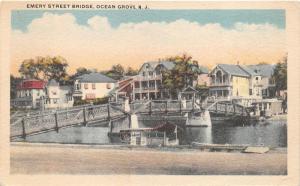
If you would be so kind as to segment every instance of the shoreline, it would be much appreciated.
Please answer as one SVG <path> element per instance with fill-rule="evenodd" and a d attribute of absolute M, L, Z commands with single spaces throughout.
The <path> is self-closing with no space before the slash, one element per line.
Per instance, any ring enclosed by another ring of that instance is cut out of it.
<path fill-rule="evenodd" d="M 147 174 L 180 175 L 287 175 L 287 148 L 281 148 L 272 149 L 268 152 L 264 154 L 245 153 L 233 152 L 210 152 L 193 149 L 163 148 L 131 147 L 104 145 L 85 145 L 63 144 L 39 144 L 17 143 L 13 142 L 11 145 L 11 173 L 14 174 L 105 174 L 132 174 L 143 175 Z"/>

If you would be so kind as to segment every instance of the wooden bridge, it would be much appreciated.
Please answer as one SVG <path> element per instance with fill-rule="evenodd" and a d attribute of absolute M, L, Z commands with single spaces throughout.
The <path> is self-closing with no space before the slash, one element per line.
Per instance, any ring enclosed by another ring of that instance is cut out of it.
<path fill-rule="evenodd" d="M 60 128 L 70 127 L 77 125 L 82 125 L 86 126 L 88 123 L 105 122 L 109 122 L 121 119 L 129 116 L 133 114 L 168 114 L 170 115 L 179 113 L 183 115 L 184 113 L 193 112 L 195 113 L 207 110 L 214 113 L 226 114 L 242 116 L 247 116 L 248 112 L 243 106 L 226 102 L 218 101 L 210 105 L 203 106 L 199 103 L 193 100 L 153 100 L 149 101 L 132 102 L 129 107 L 131 111 L 125 111 L 125 103 L 112 103 L 100 105 L 91 105 L 59 110 L 41 112 L 38 114 L 32 114 L 27 116 L 15 117 L 11 118 L 10 133 L 11 139 L 19 137 L 25 138 L 29 135 L 33 135 L 54 130 L 58 132 Z M 129 128 L 131 124 L 129 119 Z"/>

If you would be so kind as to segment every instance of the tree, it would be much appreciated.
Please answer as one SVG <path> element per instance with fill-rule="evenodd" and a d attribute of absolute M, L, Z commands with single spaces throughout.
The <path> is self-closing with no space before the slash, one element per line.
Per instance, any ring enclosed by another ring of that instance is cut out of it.
<path fill-rule="evenodd" d="M 124 76 L 125 72 L 124 67 L 122 65 L 118 64 L 117 65 L 113 65 L 111 69 L 111 70 L 108 71 L 104 74 L 107 75 L 109 77 L 110 77 L 117 80 L 121 79 Z"/>
<path fill-rule="evenodd" d="M 34 59 L 27 59 L 23 61 L 19 69 L 20 74 L 26 78 L 29 79 L 27 78 L 36 79 L 40 79 L 39 74 L 39 69 L 37 64 Z"/>
<path fill-rule="evenodd" d="M 126 71 L 126 74 L 125 75 L 129 76 L 133 76 L 138 74 L 138 70 L 133 69 L 132 67 L 128 67 Z"/>
<path fill-rule="evenodd" d="M 165 60 L 169 61 L 173 61 L 175 63 L 175 67 L 171 70 L 166 70 L 162 72 L 163 78 L 163 88 L 171 90 L 170 91 L 171 97 L 175 97 L 179 91 L 188 86 L 192 86 L 193 85 L 193 81 L 197 79 L 199 72 L 200 74 L 198 63 L 196 60 L 192 60 L 192 57 L 186 54 L 184 54 L 181 56 L 170 57 Z"/>
<path fill-rule="evenodd" d="M 44 80 L 54 79 L 60 82 L 64 82 L 67 77 L 66 69 L 68 66 L 66 59 L 60 56 L 48 57 L 50 56 L 44 57 L 39 56 L 34 59 L 27 59 L 23 61 L 19 69 L 19 71 L 22 76 L 26 78 L 30 78 Z"/>
<path fill-rule="evenodd" d="M 281 90 L 286 90 L 287 88 L 287 56 L 286 56 L 276 64 L 272 78 L 275 82 L 275 89 L 277 92 Z"/>

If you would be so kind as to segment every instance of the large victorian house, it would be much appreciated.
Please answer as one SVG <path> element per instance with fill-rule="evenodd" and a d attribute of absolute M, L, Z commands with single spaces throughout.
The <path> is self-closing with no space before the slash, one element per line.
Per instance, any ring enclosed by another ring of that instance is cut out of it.
<path fill-rule="evenodd" d="M 219 64 L 208 74 L 211 78 L 211 82 L 209 90 L 209 95 L 214 97 L 230 99 L 231 98 L 247 98 L 260 99 L 264 97 L 270 97 L 274 96 L 272 89 L 274 83 L 271 77 L 274 69 L 274 65 L 251 65 L 247 66 L 226 64 Z"/>
<path fill-rule="evenodd" d="M 116 100 L 127 97 L 131 100 L 152 99 L 159 99 L 168 96 L 168 92 L 163 90 L 161 86 L 162 84 L 162 70 L 170 70 L 176 65 L 172 62 L 168 61 L 160 61 L 158 62 L 147 62 L 143 64 L 138 73 L 138 75 L 134 76 L 127 77 L 122 80 L 118 82 L 117 88 L 114 92 L 114 96 Z"/>

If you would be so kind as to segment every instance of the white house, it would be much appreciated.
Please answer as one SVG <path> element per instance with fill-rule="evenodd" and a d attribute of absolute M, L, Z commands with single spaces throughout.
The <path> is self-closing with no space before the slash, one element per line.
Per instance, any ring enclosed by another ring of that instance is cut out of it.
<path fill-rule="evenodd" d="M 45 90 L 45 96 L 42 96 L 39 100 L 39 106 L 43 109 L 63 108 L 72 107 L 74 102 L 72 95 L 72 87 L 70 86 L 60 86 L 58 82 L 53 79 L 49 81 L 48 82 L 44 90 Z"/>
<path fill-rule="evenodd" d="M 45 92 L 44 93 L 45 82 L 41 80 L 29 79 L 25 80 L 24 80 L 19 84 L 18 85 L 16 90 L 17 92 L 16 97 L 13 101 L 12 99 L 12 105 L 13 107 L 22 108 L 32 108 L 34 109 L 38 107 L 38 99 L 43 96 L 44 96 Z"/>
<path fill-rule="evenodd" d="M 102 98 L 108 96 L 111 91 L 115 88 L 115 80 L 108 77 L 100 73 L 92 72 L 94 73 L 85 74 L 78 77 L 76 79 L 74 83 L 74 89 L 73 96 L 75 100 L 87 100 L 91 99 Z"/>
<path fill-rule="evenodd" d="M 275 68 L 275 65 L 271 64 L 259 64 L 257 65 L 249 65 L 248 68 L 252 69 L 254 72 L 260 75 L 261 75 L 261 80 L 262 88 L 261 86 L 262 95 L 263 97 L 267 97 L 271 98 L 275 96 L 275 82 L 272 78 L 273 73 Z"/>

